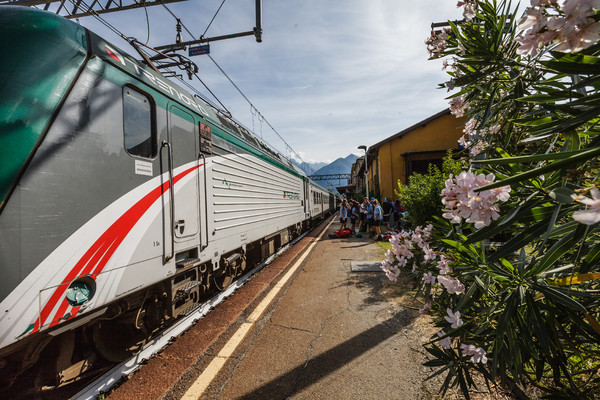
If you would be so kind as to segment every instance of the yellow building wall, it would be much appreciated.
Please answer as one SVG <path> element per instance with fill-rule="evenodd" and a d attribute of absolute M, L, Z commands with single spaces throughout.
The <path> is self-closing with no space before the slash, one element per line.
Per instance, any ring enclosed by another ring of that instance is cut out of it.
<path fill-rule="evenodd" d="M 379 173 L 379 181 L 381 200 L 387 197 L 396 198 L 395 191 L 398 187 L 398 179 L 403 183 L 407 183 L 405 153 L 436 151 L 444 151 L 458 148 L 457 140 L 463 135 L 462 125 L 466 122 L 465 118 L 457 118 L 449 113 L 418 127 L 398 138 L 390 141 L 379 146 L 377 161 L 377 169 Z M 370 174 L 370 182 L 373 182 L 375 171 Z"/>

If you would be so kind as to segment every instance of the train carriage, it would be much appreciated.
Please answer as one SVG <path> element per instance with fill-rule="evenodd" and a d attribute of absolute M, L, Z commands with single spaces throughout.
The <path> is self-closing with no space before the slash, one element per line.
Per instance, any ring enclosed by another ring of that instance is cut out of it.
<path fill-rule="evenodd" d="M 127 356 L 159 329 L 196 306 L 211 288 L 222 290 L 250 266 L 256 264 L 333 210 L 331 195 L 237 123 L 229 120 L 173 83 L 83 27 L 50 13 L 30 8 L 5 6 L 0 9 L 0 49 L 11 56 L 0 59 L 0 271 L 0 366 L 2 385 L 8 388 L 20 374 L 36 363 L 44 352 L 62 352 L 41 384 L 59 386 L 74 378 L 65 373 L 73 364 L 93 364 L 96 358 L 115 362 Z"/>

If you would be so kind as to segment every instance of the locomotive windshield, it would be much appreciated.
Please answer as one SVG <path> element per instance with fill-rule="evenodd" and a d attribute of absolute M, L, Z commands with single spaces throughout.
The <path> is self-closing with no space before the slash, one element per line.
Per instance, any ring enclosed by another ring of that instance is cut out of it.
<path fill-rule="evenodd" d="M 74 79 L 87 54 L 86 32 L 81 26 L 50 13 L 26 7 L 14 6 L 3 6 L 0 15 L 0 30 L 2 34 L 0 44 L 0 86 L 0 209 L 2 209 L 9 195 L 17 183 L 18 178 Z"/>

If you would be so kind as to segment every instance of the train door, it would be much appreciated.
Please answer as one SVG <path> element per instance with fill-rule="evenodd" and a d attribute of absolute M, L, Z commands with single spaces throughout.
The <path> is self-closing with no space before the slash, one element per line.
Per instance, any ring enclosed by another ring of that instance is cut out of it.
<path fill-rule="evenodd" d="M 307 180 L 304 180 L 304 206 L 305 218 L 310 218 L 310 189 L 309 184 Z"/>
<path fill-rule="evenodd" d="M 200 220 L 205 222 L 201 226 L 201 231 L 200 235 L 201 243 L 201 250 L 208 246 L 209 235 L 208 230 L 209 230 L 208 203 L 208 191 L 207 168 L 207 157 L 212 156 L 212 129 L 210 125 L 201 121 L 198 123 L 199 129 L 199 143 L 200 151 L 198 155 L 198 161 L 200 165 L 198 178 L 199 182 L 200 196 Z"/>
<path fill-rule="evenodd" d="M 172 231 L 175 241 L 185 241 L 198 234 L 199 226 L 199 219 L 198 156 L 198 130 L 193 116 L 187 112 L 176 106 L 170 106 L 168 120 L 168 140 L 171 145 L 172 162 L 170 168 L 174 180 L 173 203 L 172 216 L 173 214 Z"/>

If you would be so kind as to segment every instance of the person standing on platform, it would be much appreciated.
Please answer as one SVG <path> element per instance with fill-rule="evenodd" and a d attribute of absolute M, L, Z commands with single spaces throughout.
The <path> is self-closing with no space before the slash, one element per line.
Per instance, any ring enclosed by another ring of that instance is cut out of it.
<path fill-rule="evenodd" d="M 405 209 L 402 205 L 399 199 L 397 199 L 394 204 L 394 223 L 395 227 L 398 231 L 402 231 L 403 229 L 403 223 L 402 218 L 404 211 L 405 213 Z"/>
<path fill-rule="evenodd" d="M 358 209 L 358 204 L 355 200 L 350 200 L 349 205 L 350 228 L 350 229 L 353 235 L 356 234 L 355 228 L 356 218 L 357 220 L 359 210 Z"/>
<path fill-rule="evenodd" d="M 346 227 L 347 217 L 348 213 L 347 202 L 344 198 L 340 206 L 339 214 L 340 224 L 340 230 L 345 229 Z"/>
<path fill-rule="evenodd" d="M 375 241 L 376 240 L 382 240 L 381 227 L 381 226 L 383 222 L 383 209 L 379 204 L 377 200 L 376 199 L 372 201 L 372 202 L 374 210 L 373 213 L 373 225 L 375 229 L 376 235 Z"/>
<path fill-rule="evenodd" d="M 367 212 L 367 207 L 368 199 L 365 197 L 360 205 L 359 209 L 360 217 L 360 222 L 359 231 L 362 232 L 366 232 L 367 228 L 367 222 L 366 218 Z"/>
<path fill-rule="evenodd" d="M 372 203 L 372 202 L 376 199 L 372 197 L 370 201 L 368 202 L 366 206 L 367 212 L 367 231 L 371 236 L 373 233 L 373 217 L 374 207 Z"/>
<path fill-rule="evenodd" d="M 393 203 L 391 202 L 389 197 L 385 197 L 383 202 L 381 206 L 383 210 L 383 217 L 382 226 L 385 226 L 386 230 L 386 231 L 390 229 L 390 218 L 392 214 L 393 210 Z"/>

